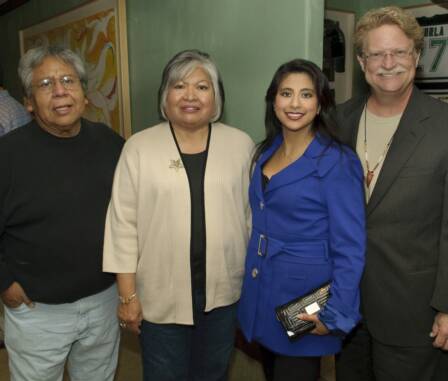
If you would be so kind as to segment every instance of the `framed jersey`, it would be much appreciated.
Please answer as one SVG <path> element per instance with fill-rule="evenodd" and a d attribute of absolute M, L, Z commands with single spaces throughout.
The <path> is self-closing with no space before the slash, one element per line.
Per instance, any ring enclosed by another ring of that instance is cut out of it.
<path fill-rule="evenodd" d="M 435 4 L 422 5 L 408 8 L 408 10 L 416 16 L 417 20 L 424 30 L 424 46 L 417 69 L 415 82 L 417 86 L 427 93 L 437 95 L 438 98 L 446 99 L 448 92 L 448 1 Z"/>

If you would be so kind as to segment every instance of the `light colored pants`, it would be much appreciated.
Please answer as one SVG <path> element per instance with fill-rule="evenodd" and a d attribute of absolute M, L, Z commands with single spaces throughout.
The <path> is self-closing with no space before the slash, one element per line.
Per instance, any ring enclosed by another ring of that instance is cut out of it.
<path fill-rule="evenodd" d="M 116 286 L 114 285 L 106 290 L 94 295 L 84 298 L 72 303 L 52 305 L 51 304 L 35 303 L 35 308 L 30 308 L 24 304 L 14 309 L 5 307 L 5 342 L 9 357 L 9 364 L 11 376 L 11 381 L 62 381 L 65 362 L 68 358 L 68 370 L 71 381 L 112 381 L 116 370 L 120 335 L 118 321 L 116 316 L 117 300 L 117 293 Z"/>

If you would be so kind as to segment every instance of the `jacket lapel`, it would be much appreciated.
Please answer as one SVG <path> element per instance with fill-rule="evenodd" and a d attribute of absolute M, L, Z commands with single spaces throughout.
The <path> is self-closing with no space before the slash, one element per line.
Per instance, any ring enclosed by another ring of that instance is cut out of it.
<path fill-rule="evenodd" d="M 347 128 L 342 127 L 340 131 L 345 135 L 340 137 L 344 143 L 347 144 L 356 152 L 357 139 L 360 119 L 365 106 L 367 99 L 368 95 L 367 97 L 358 98 L 353 106 L 345 111 L 343 120 L 339 122 L 349 127 Z M 345 130 L 348 133 L 344 133 Z"/>
<path fill-rule="evenodd" d="M 412 155 L 416 147 L 427 131 L 422 127 L 422 122 L 429 117 L 428 111 L 424 106 L 425 101 L 420 91 L 414 87 L 412 95 L 400 121 L 396 132 L 389 150 L 387 154 L 376 184 L 367 206 L 367 215 L 369 215 L 378 205 L 392 185 L 405 164 Z"/>
<path fill-rule="evenodd" d="M 254 185 L 254 190 L 256 195 L 258 199 L 263 200 L 264 196 L 262 186 L 262 168 L 265 163 L 269 159 L 282 143 L 282 138 L 279 134 L 275 139 L 272 145 L 269 147 L 262 153 L 257 161 L 252 177 L 252 181 L 251 181 Z"/>
<path fill-rule="evenodd" d="M 300 180 L 308 176 L 312 173 L 317 171 L 316 160 L 315 158 L 321 153 L 323 149 L 317 137 L 315 137 L 309 145 L 303 155 L 298 159 L 272 177 L 266 188 L 266 194 L 278 188 Z"/>

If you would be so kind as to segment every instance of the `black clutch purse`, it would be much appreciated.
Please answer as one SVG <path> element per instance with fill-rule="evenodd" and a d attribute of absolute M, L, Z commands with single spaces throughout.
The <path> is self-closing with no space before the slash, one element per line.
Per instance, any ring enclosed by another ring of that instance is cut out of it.
<path fill-rule="evenodd" d="M 278 306 L 275 310 L 277 318 L 284 328 L 289 339 L 293 341 L 299 338 L 304 334 L 315 328 L 315 323 L 299 319 L 298 316 L 301 313 L 313 314 L 319 312 L 326 303 L 330 295 L 330 283 L 327 283 L 315 289 L 306 295 L 296 298 L 285 304 Z"/>

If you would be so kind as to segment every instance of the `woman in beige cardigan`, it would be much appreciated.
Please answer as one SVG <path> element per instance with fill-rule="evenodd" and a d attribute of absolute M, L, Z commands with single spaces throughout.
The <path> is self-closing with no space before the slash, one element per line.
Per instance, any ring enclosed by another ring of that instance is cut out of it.
<path fill-rule="evenodd" d="M 112 197 L 107 216 L 104 247 L 104 271 L 117 273 L 120 302 L 118 313 L 121 326 L 140 334 L 145 380 L 225 380 L 228 361 L 233 347 L 236 307 L 240 294 L 248 232 L 249 211 L 248 198 L 249 165 L 253 146 L 252 140 L 241 131 L 217 122 L 221 115 L 224 101 L 223 87 L 216 66 L 207 54 L 194 50 L 181 52 L 172 58 L 164 70 L 159 93 L 160 112 L 165 122 L 133 135 L 124 147 L 115 175 Z"/>

